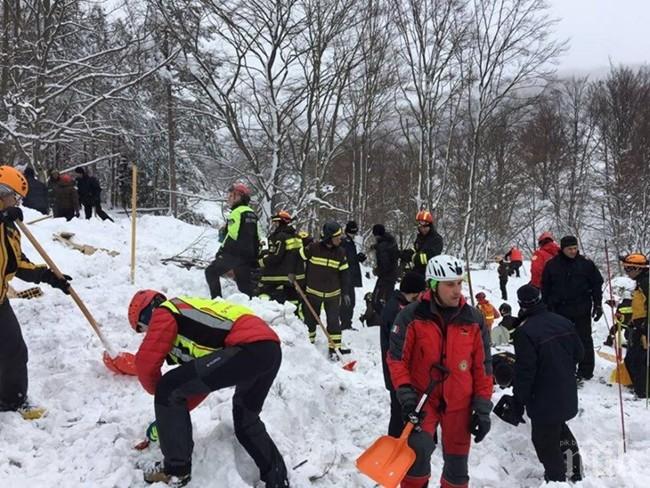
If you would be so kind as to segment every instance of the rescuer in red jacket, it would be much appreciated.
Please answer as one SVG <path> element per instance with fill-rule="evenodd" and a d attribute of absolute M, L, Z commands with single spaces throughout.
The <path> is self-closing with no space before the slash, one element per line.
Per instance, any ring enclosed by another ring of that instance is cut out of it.
<path fill-rule="evenodd" d="M 489 332 L 479 311 L 465 302 L 461 292 L 464 272 L 462 261 L 452 256 L 440 255 L 429 259 L 425 276 L 430 289 L 416 302 L 405 307 L 396 317 L 391 334 L 387 362 L 404 420 L 419 424 L 419 429 L 414 429 L 407 441 L 416 454 L 416 460 L 401 483 L 401 488 L 422 488 L 428 485 L 431 466 L 430 458 L 435 446 L 434 436 L 437 426 L 441 424 L 444 463 L 440 483 L 442 488 L 467 488 L 469 480 L 467 461 L 472 433 L 479 443 L 490 431 L 491 396 L 493 386 Z M 415 415 L 416 405 L 433 380 L 437 383 L 419 415 Z"/>
<path fill-rule="evenodd" d="M 530 284 L 541 289 L 542 285 L 542 274 L 547 261 L 557 255 L 560 250 L 559 245 L 554 240 L 553 235 L 549 232 L 543 232 L 538 239 L 539 248 L 534 252 L 531 258 L 531 277 Z"/>
<path fill-rule="evenodd" d="M 147 332 L 136 356 L 136 366 L 139 380 L 146 391 L 154 395 L 157 434 L 164 460 L 145 472 L 144 478 L 147 483 L 163 482 L 175 487 L 183 486 L 190 481 L 193 443 L 189 411 L 195 407 L 212 391 L 234 386 L 233 415 L 235 435 L 257 465 L 267 488 L 282 488 L 289 487 L 284 461 L 259 416 L 265 399 L 279 369 L 281 361 L 280 341 L 275 332 L 248 308 L 228 301 L 186 297 L 168 299 L 161 293 L 154 290 L 139 290 L 132 299 L 128 311 L 130 325 L 138 332 Z M 165 360 L 180 366 L 162 375 L 160 369 Z"/>

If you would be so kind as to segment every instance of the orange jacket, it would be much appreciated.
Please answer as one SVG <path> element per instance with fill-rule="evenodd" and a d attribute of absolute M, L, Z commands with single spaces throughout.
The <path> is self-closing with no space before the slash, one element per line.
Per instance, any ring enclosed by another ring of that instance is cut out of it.
<path fill-rule="evenodd" d="M 497 309 L 488 301 L 484 300 L 478 302 L 477 307 L 483 315 L 485 319 L 486 324 L 490 329 L 495 319 L 500 318 L 500 315 Z"/>
<path fill-rule="evenodd" d="M 513 246 L 510 250 L 506 255 L 510 260 L 511 262 L 518 261 L 522 261 L 523 257 L 522 253 L 518 248 Z"/>

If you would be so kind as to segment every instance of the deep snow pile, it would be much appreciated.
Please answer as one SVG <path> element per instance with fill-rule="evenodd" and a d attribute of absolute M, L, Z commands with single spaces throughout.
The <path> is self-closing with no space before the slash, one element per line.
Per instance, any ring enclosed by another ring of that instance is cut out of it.
<path fill-rule="evenodd" d="M 153 401 L 134 378 L 114 375 L 101 364 L 102 346 L 70 298 L 44 285 L 45 296 L 37 300 L 12 300 L 12 304 L 20 321 L 29 348 L 30 398 L 49 409 L 48 416 L 30 423 L 14 413 L 0 413 L 0 479 L 6 487 L 120 487 L 143 486 L 142 472 L 134 466 L 142 460 L 160 458 L 156 445 L 141 453 L 133 449 L 153 417 Z M 373 487 L 373 483 L 355 471 L 354 459 L 386 429 L 388 420 L 388 393 L 384 390 L 380 364 L 377 328 L 365 328 L 343 335 L 358 361 L 357 371 L 350 374 L 326 359 L 326 344 L 320 332 L 316 348 L 308 343 L 305 326 L 293 316 L 291 307 L 238 295 L 232 283 L 225 282 L 224 292 L 229 298 L 248 305 L 273 325 L 283 340 L 283 365 L 264 407 L 263 417 L 289 468 L 293 487 Z M 64 272 L 74 276 L 73 285 L 102 326 L 105 334 L 116 350 L 136 352 L 140 339 L 127 324 L 126 309 L 132 293 L 141 288 L 158 288 L 169 296 L 180 294 L 208 295 L 202 271 L 162 265 L 159 259 L 177 254 L 200 236 L 216 238 L 216 230 L 192 226 L 171 218 L 144 216 L 138 223 L 136 285 L 129 282 L 130 223 L 122 217 L 114 224 L 91 220 L 47 220 L 32 226 L 32 230 Z M 622 456 L 617 390 L 594 379 L 580 393 L 582 414 L 570 423 L 582 450 L 587 478 L 580 487 L 646 486 L 647 453 L 650 448 L 648 414 L 642 403 L 624 391 L 629 452 Z M 239 488 L 254 486 L 258 480 L 257 469 L 234 439 L 231 416 L 231 390 L 213 393 L 192 414 L 195 443 L 192 486 Z M 483 443 L 473 446 L 469 459 L 472 487 L 536 487 L 542 485 L 542 472 L 529 439 L 529 423 L 516 429 L 493 417 L 493 429 Z M 121 252 L 116 258 L 100 251 L 88 257 L 51 240 L 53 232 L 74 231 L 76 241 Z M 498 279 L 495 270 L 474 272 L 475 293 L 481 289 L 498 308 Z M 358 289 L 355 319 L 363 312 L 363 293 L 373 287 L 372 280 L 366 279 L 364 289 Z M 608 377 L 612 365 L 597 357 L 596 377 Z M 437 480 L 442 465 L 439 449 L 433 454 L 433 480 Z M 509 293 L 514 297 L 516 288 L 528 280 L 525 274 L 509 282 Z M 605 323 L 596 325 L 595 344 L 601 343 L 606 333 Z M 43 262 L 25 239 L 24 251 L 34 262 Z M 14 279 L 13 286 L 19 290 L 31 286 Z M 27 209 L 26 222 L 38 216 Z M 495 390 L 494 402 L 504 392 Z"/>

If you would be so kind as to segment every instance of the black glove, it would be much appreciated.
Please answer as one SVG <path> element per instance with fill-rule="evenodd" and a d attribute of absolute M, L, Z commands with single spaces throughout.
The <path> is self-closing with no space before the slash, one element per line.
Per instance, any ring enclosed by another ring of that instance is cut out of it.
<path fill-rule="evenodd" d="M 18 207 L 9 207 L 0 213 L 0 218 L 3 222 L 8 224 L 12 223 L 17 220 L 23 221 L 23 214 L 22 210 Z"/>
<path fill-rule="evenodd" d="M 409 385 L 402 385 L 396 391 L 396 395 L 401 407 L 402 413 L 402 417 L 405 422 L 409 421 L 417 425 L 419 423 L 420 419 L 419 415 L 415 412 L 419 399 L 418 393 Z"/>
<path fill-rule="evenodd" d="M 342 303 L 347 307 L 349 307 L 351 304 L 351 299 L 349 295 L 345 294 L 343 295 L 342 296 Z"/>
<path fill-rule="evenodd" d="M 504 421 L 514 426 L 518 425 L 526 422 L 523 418 L 524 409 L 523 405 L 516 400 L 512 395 L 503 395 L 494 408 L 495 415 Z"/>
<path fill-rule="evenodd" d="M 73 279 L 69 276 L 64 274 L 62 278 L 57 277 L 55 273 L 50 269 L 46 269 L 43 273 L 41 277 L 41 281 L 46 283 L 55 288 L 60 290 L 67 295 L 71 294 L 69 290 L 70 286 L 69 281 Z"/>
<path fill-rule="evenodd" d="M 594 304 L 593 306 L 592 315 L 594 322 L 596 322 L 601 318 L 603 314 L 603 310 L 601 305 L 599 304 Z"/>
<path fill-rule="evenodd" d="M 364 253 L 360 252 L 357 255 L 358 262 L 361 263 L 365 262 L 367 258 L 367 257 Z"/>
<path fill-rule="evenodd" d="M 221 227 L 218 234 L 218 238 L 219 242 L 223 242 L 224 241 L 227 234 L 227 227 L 225 226 Z"/>
<path fill-rule="evenodd" d="M 473 411 L 470 426 L 470 431 L 474 438 L 475 442 L 478 443 L 483 440 L 490 430 L 491 424 L 490 414 L 492 409 L 492 402 L 482 398 L 475 398 L 473 402 Z"/>

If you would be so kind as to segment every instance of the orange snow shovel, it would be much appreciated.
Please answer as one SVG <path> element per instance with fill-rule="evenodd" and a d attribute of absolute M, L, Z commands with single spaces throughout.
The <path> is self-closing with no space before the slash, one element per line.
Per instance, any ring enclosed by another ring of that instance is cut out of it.
<path fill-rule="evenodd" d="M 414 413 L 410 417 L 399 438 L 386 435 L 379 438 L 357 458 L 356 465 L 358 470 L 385 488 L 397 488 L 415 461 L 416 455 L 412 448 L 407 443 L 408 439 L 418 420 L 420 411 L 431 393 L 436 384 L 444 380 L 448 370 L 440 365 L 433 365 L 443 373 L 443 380 L 437 381 L 432 379 L 426 391 L 419 400 Z"/>
<path fill-rule="evenodd" d="M 322 322 L 319 315 L 315 310 L 307 298 L 299 284 L 295 281 L 293 281 L 294 287 L 312 314 L 315 319 L 327 338 L 329 345 L 335 352 L 340 362 L 343 363 L 343 369 L 349 371 L 354 371 L 356 364 L 356 359 L 346 363 L 345 364 L 343 356 L 338 347 L 334 343 Z"/>
<path fill-rule="evenodd" d="M 107 368 L 116 373 L 137 376 L 135 365 L 135 357 L 132 353 L 122 352 L 116 355 L 113 349 L 104 336 L 100 329 L 98 324 L 74 289 L 70 286 L 68 290 L 71 296 L 99 338 L 105 349 L 103 356 L 103 361 Z M 24 223 L 18 220 L 16 222 L 20 230 L 24 234 L 39 253 L 52 271 L 58 278 L 63 278 L 63 274 Z"/>

